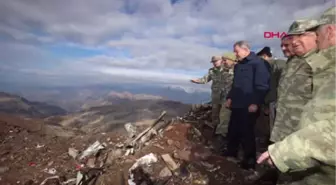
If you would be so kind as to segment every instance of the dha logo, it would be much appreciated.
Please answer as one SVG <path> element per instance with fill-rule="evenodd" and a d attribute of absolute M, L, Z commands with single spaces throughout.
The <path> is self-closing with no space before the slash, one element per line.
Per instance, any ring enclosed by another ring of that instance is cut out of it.
<path fill-rule="evenodd" d="M 274 32 L 266 31 L 268 32 L 264 32 L 264 38 L 269 39 L 277 38 L 281 38 L 287 35 L 286 32 Z"/>

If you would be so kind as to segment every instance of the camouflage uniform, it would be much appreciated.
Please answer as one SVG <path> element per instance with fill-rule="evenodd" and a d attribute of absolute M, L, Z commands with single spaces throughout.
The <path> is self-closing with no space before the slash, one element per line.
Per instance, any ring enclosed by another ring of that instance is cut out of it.
<path fill-rule="evenodd" d="M 224 99 L 225 101 L 226 96 L 231 88 L 233 76 L 233 69 L 228 69 L 223 64 L 220 68 L 216 68 L 214 67 L 210 68 L 208 74 L 203 77 L 203 78 L 198 79 L 200 84 L 204 84 L 209 82 L 212 81 L 211 90 L 212 113 L 212 123 L 214 127 L 217 127 L 215 131 L 216 134 L 221 134 L 224 136 L 226 135 L 227 131 L 229 115 L 230 111 L 223 106 L 222 106 Z"/>
<path fill-rule="evenodd" d="M 320 51 L 309 58 L 307 62 L 312 68 L 314 89 L 312 99 L 305 106 L 298 126 L 298 130 L 286 137 L 281 141 L 269 146 L 268 150 L 271 158 L 275 165 L 281 172 L 290 174 L 301 173 L 304 175 L 301 180 L 294 182 L 295 184 L 320 185 L 335 185 L 335 115 L 336 117 L 335 108 L 335 82 L 335 46 L 326 49 Z M 335 24 L 335 8 L 329 10 L 324 14 L 331 10 L 333 15 L 328 18 L 334 21 L 330 22 Z"/>
<path fill-rule="evenodd" d="M 200 84 L 205 84 L 211 81 L 212 81 L 211 89 L 212 91 L 211 95 L 212 107 L 212 123 L 214 127 L 218 125 L 220 122 L 219 114 L 224 100 L 224 89 L 225 73 L 229 71 L 228 70 L 223 64 L 220 68 L 217 68 L 213 67 L 209 69 L 208 74 L 203 77 L 199 79 L 198 79 Z"/>
<path fill-rule="evenodd" d="M 312 97 L 312 74 L 311 67 L 307 64 L 306 59 L 314 53 L 316 52 L 315 50 L 308 53 L 302 58 L 296 57 L 289 59 L 283 73 L 279 83 L 278 90 L 278 96 L 276 112 L 276 116 L 270 139 L 272 142 L 276 142 L 281 141 L 285 137 L 297 130 L 298 123 L 300 119 L 303 107 Z"/>
<path fill-rule="evenodd" d="M 230 118 L 231 112 L 232 111 L 224 106 L 223 105 L 220 111 L 220 123 L 217 127 L 215 133 L 217 134 L 221 134 L 222 136 L 226 137 L 228 130 L 228 126 Z M 231 88 L 233 80 L 234 73 L 233 72 L 233 68 L 229 68 L 231 69 L 226 69 L 223 75 L 224 75 L 223 90 L 223 99 L 226 99 L 226 97 L 228 93 Z"/>
<path fill-rule="evenodd" d="M 275 117 L 276 106 L 277 96 L 278 98 L 277 91 L 279 82 L 282 72 L 286 65 L 286 61 L 277 59 L 271 59 L 269 62 L 271 66 L 271 73 L 270 86 L 270 90 L 266 96 L 265 99 L 265 106 L 268 106 L 269 110 L 269 114 L 270 134 L 273 128 Z"/>
<path fill-rule="evenodd" d="M 305 178 L 297 182 L 297 184 L 326 185 L 328 184 L 333 185 L 335 184 L 335 113 L 335 87 L 335 46 L 326 51 L 322 51 L 314 56 L 309 62 L 312 66 L 314 74 L 313 76 L 314 90 L 313 98 L 305 107 L 300 121 L 298 130 L 276 144 L 269 146 L 268 150 L 274 163 L 279 170 L 284 173 L 288 172 L 303 171 Z"/>
<path fill-rule="evenodd" d="M 287 136 L 298 129 L 298 124 L 300 120 L 304 105 L 312 98 L 313 83 L 312 80 L 312 70 L 311 66 L 306 61 L 316 53 L 316 50 L 312 50 L 301 57 L 294 57 L 288 60 L 280 80 L 278 90 L 278 96 L 276 112 L 276 116 L 270 139 L 272 142 L 276 142 L 280 141 Z M 291 26 L 289 30 L 288 34 L 302 34 L 303 32 L 299 30 L 304 26 L 309 26 L 316 25 L 316 22 L 312 21 L 302 20 L 300 21 L 295 21 Z"/>

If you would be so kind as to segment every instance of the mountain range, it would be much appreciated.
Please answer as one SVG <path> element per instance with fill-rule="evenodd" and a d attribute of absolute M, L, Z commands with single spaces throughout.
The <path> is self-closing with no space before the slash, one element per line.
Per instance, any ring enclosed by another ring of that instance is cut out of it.
<path fill-rule="evenodd" d="M 92 106 L 107 105 L 119 99 L 130 99 L 134 100 L 149 99 L 159 99 L 177 101 L 186 104 L 197 104 L 206 102 L 210 100 L 210 93 L 205 91 L 200 91 L 190 88 L 175 86 L 164 85 L 164 86 L 151 85 L 127 84 L 102 85 L 82 86 L 62 86 L 58 87 L 36 86 L 16 86 L 12 84 L 6 85 L 7 84 L 0 86 L 0 91 L 8 92 L 19 95 L 33 101 L 43 102 L 61 107 L 69 112 L 75 112 Z"/>

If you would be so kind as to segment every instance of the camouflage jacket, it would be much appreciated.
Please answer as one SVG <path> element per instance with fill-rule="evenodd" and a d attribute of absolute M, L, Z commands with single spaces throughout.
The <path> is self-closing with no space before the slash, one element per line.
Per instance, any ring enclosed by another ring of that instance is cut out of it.
<path fill-rule="evenodd" d="M 273 59 L 269 61 L 269 62 L 271 66 L 271 72 L 270 85 L 270 89 L 265 98 L 265 104 L 268 104 L 277 100 L 277 91 L 279 82 L 282 72 L 286 65 L 286 61 L 277 59 Z"/>
<path fill-rule="evenodd" d="M 312 66 L 314 88 L 313 97 L 305 107 L 299 124 L 299 130 L 286 137 L 283 141 L 274 144 L 268 147 L 271 158 L 278 169 L 282 172 L 287 172 L 302 171 L 307 173 L 304 179 L 304 184 L 313 185 L 319 184 L 324 185 L 335 185 L 335 115 L 336 117 L 335 108 L 335 87 L 335 47 L 334 47 L 321 51 L 307 62 Z"/>
<path fill-rule="evenodd" d="M 297 130 L 298 125 L 303 109 L 304 105 L 312 98 L 313 85 L 312 78 L 312 68 L 307 62 L 312 55 L 317 52 L 315 50 L 308 53 L 302 57 L 295 57 L 289 60 L 287 63 L 279 82 L 278 91 L 278 95 L 276 111 L 276 117 L 274 122 L 274 126 L 272 130 L 270 140 L 274 142 L 280 141 L 287 136 L 293 132 Z"/>
<path fill-rule="evenodd" d="M 222 67 L 218 69 L 214 68 L 210 68 L 207 75 L 197 80 L 201 81 L 198 83 L 204 84 L 210 82 L 208 81 L 212 81 L 211 89 L 212 91 L 212 102 L 217 103 L 222 103 L 231 88 L 232 83 L 233 79 L 233 69 L 225 68 L 227 67 L 222 66 Z"/>

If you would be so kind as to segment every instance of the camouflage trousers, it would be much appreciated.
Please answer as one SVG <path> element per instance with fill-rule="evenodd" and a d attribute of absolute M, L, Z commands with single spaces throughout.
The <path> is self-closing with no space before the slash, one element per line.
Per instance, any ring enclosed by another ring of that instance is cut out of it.
<path fill-rule="evenodd" d="M 212 105 L 212 126 L 216 127 L 217 126 L 220 124 L 220 116 L 219 118 L 220 111 L 222 107 L 222 104 L 215 103 L 213 104 Z"/>
<path fill-rule="evenodd" d="M 212 123 L 215 128 L 216 126 L 215 134 L 219 134 L 225 137 L 226 137 L 228 131 L 228 127 L 230 119 L 231 111 L 221 104 L 213 104 L 212 107 Z"/>
<path fill-rule="evenodd" d="M 270 103 L 269 104 L 269 121 L 270 133 L 272 133 L 272 131 L 274 124 L 276 113 L 276 102 L 272 102 Z"/>

